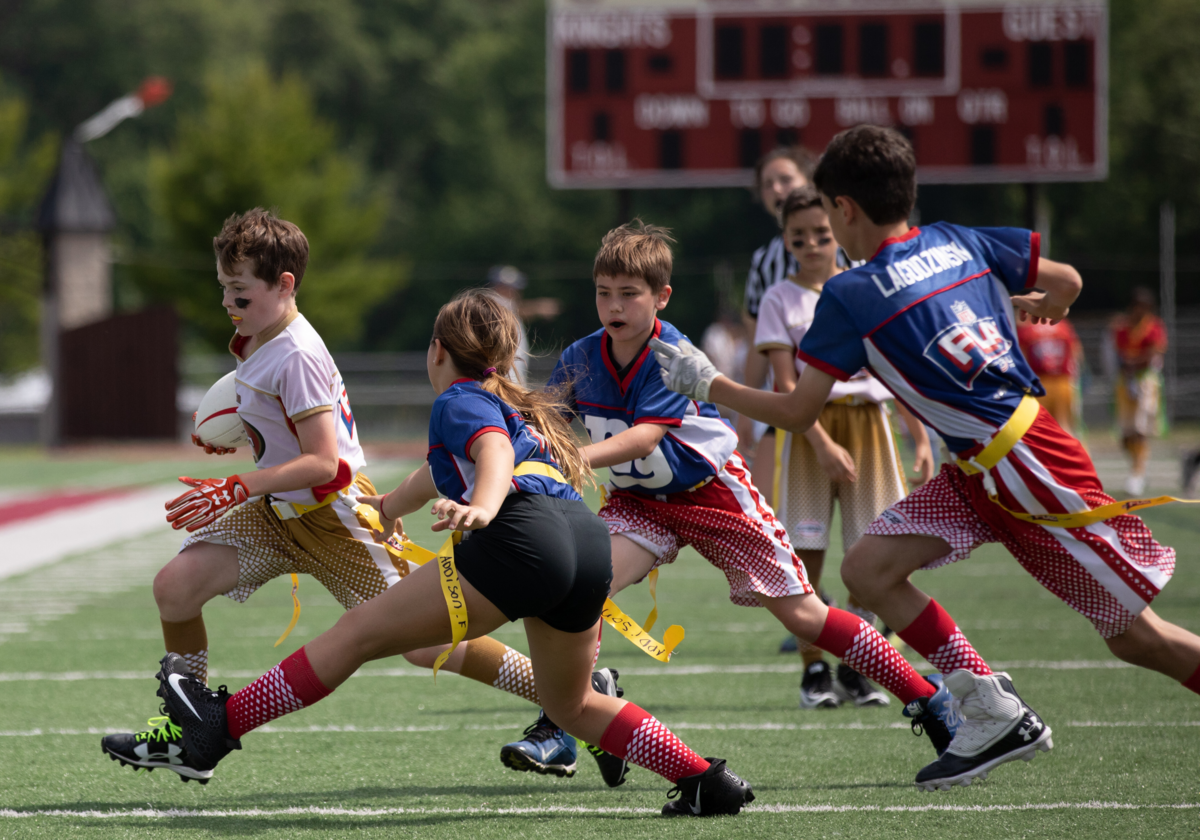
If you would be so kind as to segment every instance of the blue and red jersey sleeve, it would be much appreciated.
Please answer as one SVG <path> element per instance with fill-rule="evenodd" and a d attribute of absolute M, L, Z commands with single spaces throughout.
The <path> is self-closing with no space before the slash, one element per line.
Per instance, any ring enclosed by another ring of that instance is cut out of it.
<path fill-rule="evenodd" d="M 645 364 L 644 374 L 638 378 L 632 398 L 627 400 L 627 406 L 632 409 L 632 424 L 651 423 L 677 427 L 681 426 L 689 403 L 688 398 L 669 389 L 663 384 L 656 360 L 650 355 Z"/>
<path fill-rule="evenodd" d="M 816 307 L 812 324 L 803 338 L 796 354 L 803 362 L 833 376 L 841 381 L 846 381 L 868 364 L 860 330 L 851 318 L 847 309 L 828 286 L 821 295 Z"/>
<path fill-rule="evenodd" d="M 463 391 L 439 405 L 436 417 L 432 418 L 430 441 L 431 448 L 437 445 L 444 446 L 450 454 L 471 461 L 470 448 L 481 435 L 490 432 L 498 432 L 510 436 L 500 401 L 485 394 Z"/>
<path fill-rule="evenodd" d="M 1019 228 L 960 228 L 956 231 L 965 232 L 972 239 L 975 247 L 985 259 L 995 277 L 1011 292 L 1015 294 L 1036 286 L 1038 263 L 1040 255 L 1040 237 L 1038 233 Z"/>

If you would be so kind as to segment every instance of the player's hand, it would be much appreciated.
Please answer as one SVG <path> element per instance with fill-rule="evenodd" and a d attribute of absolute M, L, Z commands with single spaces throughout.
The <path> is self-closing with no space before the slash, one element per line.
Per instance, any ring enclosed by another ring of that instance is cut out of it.
<path fill-rule="evenodd" d="M 1035 324 L 1056 324 L 1067 316 L 1070 307 L 1053 303 L 1045 291 L 1035 288 L 1022 295 L 1015 295 L 1010 298 L 1018 313 L 1019 321 Z"/>
<path fill-rule="evenodd" d="M 433 531 L 457 530 L 462 531 L 483 529 L 491 522 L 492 516 L 488 511 L 481 507 L 470 505 L 463 505 L 448 499 L 439 499 L 432 507 L 431 512 L 438 517 L 439 521 L 432 526 Z"/>
<path fill-rule="evenodd" d="M 831 442 L 826 446 L 813 447 L 819 463 L 828 478 L 832 481 L 842 483 L 851 483 L 857 480 L 856 468 L 852 457 L 846 449 L 835 443 Z"/>
<path fill-rule="evenodd" d="M 382 531 L 375 532 L 376 542 L 385 543 L 395 533 L 402 540 L 406 538 L 404 532 L 401 518 L 389 518 L 384 511 L 384 500 L 387 494 L 382 495 L 364 496 L 356 496 L 356 501 L 374 508 L 378 513 Z"/>
<path fill-rule="evenodd" d="M 250 494 L 239 476 L 235 475 L 227 478 L 194 479 L 189 477 L 180 477 L 179 481 L 194 488 L 165 504 L 166 518 L 174 529 L 186 528 L 189 533 L 214 521 L 230 508 L 249 499 Z"/>
<path fill-rule="evenodd" d="M 934 470 L 934 461 L 931 445 L 927 442 L 916 446 L 914 470 L 918 473 L 918 477 L 913 486 L 920 486 L 931 480 Z"/>
<path fill-rule="evenodd" d="M 191 440 L 194 445 L 203 448 L 207 454 L 213 454 L 222 455 L 237 452 L 236 448 L 228 448 L 210 445 L 204 442 L 193 432 L 191 435 Z M 197 412 L 193 412 L 192 419 L 194 427 Z"/>
<path fill-rule="evenodd" d="M 664 384 L 670 389 L 696 400 L 707 402 L 711 383 L 720 373 L 704 353 L 685 340 L 681 340 L 677 347 L 652 337 L 650 344 L 662 369 L 661 373 Z"/>

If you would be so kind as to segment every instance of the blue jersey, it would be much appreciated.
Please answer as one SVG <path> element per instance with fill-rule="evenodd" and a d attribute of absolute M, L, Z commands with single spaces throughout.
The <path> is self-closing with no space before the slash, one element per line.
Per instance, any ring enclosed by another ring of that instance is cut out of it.
<path fill-rule="evenodd" d="M 639 423 L 664 424 L 669 429 L 656 449 L 649 456 L 609 467 L 612 486 L 652 496 L 689 490 L 717 474 L 725 466 L 736 446 L 736 435 L 712 404 L 695 402 L 664 387 L 657 363 L 648 345 L 621 376 L 610 355 L 611 340 L 603 328 L 566 348 L 549 380 L 552 386 L 568 381 L 572 385 L 568 401 L 572 410 L 580 417 L 593 443 L 598 443 Z M 670 324 L 656 320 L 652 336 L 676 344 L 685 337 Z"/>
<path fill-rule="evenodd" d="M 865 366 L 898 398 L 944 437 L 951 451 L 962 452 L 991 437 L 1009 418 L 1024 395 L 1042 396 L 1045 391 L 1018 348 L 1009 296 L 1035 286 L 1040 245 L 1037 233 L 1015 228 L 970 228 L 937 222 L 885 241 L 871 261 L 828 280 L 815 311 L 814 321 L 797 350 L 800 359 L 844 381 Z"/>
<path fill-rule="evenodd" d="M 525 462 L 538 462 L 560 470 L 545 439 L 533 428 L 527 425 L 519 413 L 492 394 L 482 389 L 476 380 L 458 379 L 436 399 L 431 411 L 428 460 L 435 485 L 440 493 L 453 501 L 470 504 L 475 484 L 475 465 L 469 451 L 479 435 L 489 432 L 499 432 L 508 435 L 514 450 L 514 467 Z M 513 477 L 509 493 L 523 492 L 573 500 L 582 498 L 572 486 L 549 476 L 530 473 Z"/>

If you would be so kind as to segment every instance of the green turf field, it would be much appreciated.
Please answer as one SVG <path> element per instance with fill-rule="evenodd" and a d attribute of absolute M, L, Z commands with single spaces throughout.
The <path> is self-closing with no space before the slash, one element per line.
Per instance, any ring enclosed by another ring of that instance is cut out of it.
<path fill-rule="evenodd" d="M 911 785 L 913 775 L 934 756 L 927 739 L 912 737 L 898 709 L 800 711 L 798 707 L 799 660 L 775 653 L 783 634 L 764 611 L 731 606 L 723 576 L 690 551 L 661 573 L 659 624 L 682 623 L 688 636 L 670 665 L 656 664 L 614 633 L 606 633 L 601 663 L 620 669 L 628 697 L 649 709 L 701 754 L 722 756 L 757 790 L 757 803 L 735 819 L 665 821 L 656 816 L 670 784 L 642 769 L 633 769 L 625 786 L 609 791 L 585 754 L 573 779 L 550 779 L 506 770 L 497 762 L 499 747 L 533 721 L 534 711 L 525 701 L 452 675 L 433 680 L 400 660 L 372 663 L 326 701 L 247 736 L 207 786 L 182 782 L 168 771 L 137 775 L 102 756 L 98 740 L 104 732 L 141 728 L 157 708 L 153 675 L 162 647 L 149 580 L 179 543 L 173 534 L 120 544 L 0 583 L 0 837 L 445 837 L 643 838 L 752 836 L 759 838 L 1179 837 L 1200 832 L 1200 699 L 1160 675 L 1117 666 L 1086 621 L 1048 595 L 1000 549 L 981 551 L 969 561 L 922 576 L 918 582 L 951 610 L 985 658 L 1010 670 L 1020 691 L 1054 729 L 1055 749 L 1031 762 L 1005 765 L 982 784 L 941 794 L 920 794 Z M 303 579 L 300 592 L 304 607 L 298 630 L 278 650 L 270 647 L 291 615 L 288 585 L 277 581 L 243 605 L 221 600 L 206 611 L 215 682 L 239 688 L 335 621 L 341 609 L 314 581 Z M 1181 551 L 1176 577 L 1156 606 L 1161 614 L 1194 630 L 1200 629 L 1200 517 L 1180 505 L 1146 514 L 1158 537 Z M 617 598 L 627 612 L 642 619 L 651 604 L 643 586 Z M 440 542 L 413 516 L 407 531 L 429 547 Z M 517 649 L 525 646 L 519 624 L 496 634 Z M 827 588 L 841 599 L 845 592 L 834 574 Z M 399 475 L 376 475 L 381 487 Z"/>

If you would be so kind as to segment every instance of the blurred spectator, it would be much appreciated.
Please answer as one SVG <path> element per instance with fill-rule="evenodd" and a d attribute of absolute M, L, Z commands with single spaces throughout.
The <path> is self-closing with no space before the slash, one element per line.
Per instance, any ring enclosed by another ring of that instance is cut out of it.
<path fill-rule="evenodd" d="M 815 157 L 802 146 L 776 148 L 761 158 L 755 168 L 755 190 L 764 210 L 779 223 L 778 212 L 791 190 L 809 184 L 815 163 Z M 784 246 L 783 237 L 781 233 L 754 252 L 745 290 L 743 320 L 746 336 L 755 335 L 760 303 L 767 290 L 797 271 L 800 267 Z M 743 417 L 739 419 L 737 428 L 740 452 L 751 453 L 756 486 L 767 496 L 773 485 L 774 433 L 765 425 Z M 749 352 L 746 356 L 744 383 L 752 387 L 772 387 L 766 356 Z"/>
<path fill-rule="evenodd" d="M 1019 322 L 1017 336 L 1022 353 L 1044 386 L 1047 395 L 1037 398 L 1064 430 L 1075 436 L 1080 414 L 1079 379 L 1083 364 L 1082 345 L 1073 327 L 1065 319 L 1056 324 L 1034 324 L 1030 322 Z"/>
<path fill-rule="evenodd" d="M 1125 483 L 1126 493 L 1136 496 L 1145 490 L 1145 468 L 1149 450 L 1147 438 L 1159 432 L 1159 405 L 1161 398 L 1161 370 L 1168 339 L 1164 323 L 1154 313 L 1156 303 L 1154 293 L 1146 287 L 1135 287 L 1129 310 L 1112 321 L 1110 333 L 1119 368 L 1115 388 L 1116 409 L 1123 445 L 1131 459 L 1131 471 Z"/>
<path fill-rule="evenodd" d="M 527 380 L 530 351 L 528 340 L 524 326 L 527 321 L 534 318 L 553 319 L 561 313 L 561 303 L 557 299 L 546 297 L 526 300 L 522 298 L 522 292 L 527 284 L 527 277 L 513 265 L 497 265 L 489 269 L 487 278 L 489 286 L 506 301 L 522 323 L 521 341 L 510 376 L 513 380 L 521 384 L 526 384 Z"/>

